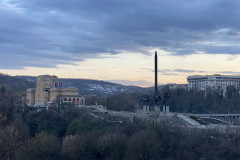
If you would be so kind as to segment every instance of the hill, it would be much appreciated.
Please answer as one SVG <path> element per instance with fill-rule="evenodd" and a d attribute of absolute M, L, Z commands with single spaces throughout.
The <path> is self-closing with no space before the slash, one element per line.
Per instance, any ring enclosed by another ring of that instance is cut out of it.
<path fill-rule="evenodd" d="M 34 81 L 29 81 L 18 77 L 8 76 L 10 75 L 2 74 L 0 72 L 0 87 L 4 86 L 5 88 L 15 90 L 13 91 L 17 91 L 19 92 L 24 91 L 28 88 L 31 88 L 35 86 L 36 85 L 32 82 Z"/>
<path fill-rule="evenodd" d="M 126 86 L 114 83 L 97 80 L 85 79 L 81 79 L 63 78 L 59 78 L 59 82 L 63 82 L 64 86 L 68 87 L 69 86 L 73 86 L 78 88 L 79 90 L 79 94 L 86 95 L 90 94 L 91 95 L 103 96 L 107 96 L 116 94 L 124 92 L 133 92 L 142 90 L 142 88 L 141 87 L 131 86 Z M 15 76 L 16 78 L 24 80 L 30 82 L 36 83 L 36 77 L 30 76 Z"/>

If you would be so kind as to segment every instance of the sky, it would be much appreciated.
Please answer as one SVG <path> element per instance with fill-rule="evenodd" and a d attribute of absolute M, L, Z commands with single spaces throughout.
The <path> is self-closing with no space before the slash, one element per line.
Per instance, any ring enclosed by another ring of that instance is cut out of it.
<path fill-rule="evenodd" d="M 222 74 L 231 75 L 240 75 L 240 69 L 240 0 L 234 0 L 121 0 L 1 0 L 0 5 L 0 73 L 11 75 L 30 75 L 34 76 L 46 74 L 55 75 L 61 78 L 83 78 L 109 81 L 129 85 L 133 85 L 145 87 L 154 85 L 154 51 L 158 51 L 158 74 L 159 84 L 174 83 L 187 83 L 186 77 L 190 75 Z"/>

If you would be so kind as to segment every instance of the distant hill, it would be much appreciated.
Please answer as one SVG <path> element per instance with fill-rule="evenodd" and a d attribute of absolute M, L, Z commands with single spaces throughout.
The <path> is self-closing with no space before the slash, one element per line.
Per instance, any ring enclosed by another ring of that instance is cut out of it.
<path fill-rule="evenodd" d="M 73 86 L 78 88 L 79 90 L 79 94 L 85 95 L 92 94 L 90 95 L 104 96 L 113 95 L 118 93 L 127 92 L 132 92 L 141 91 L 142 89 L 141 87 L 131 86 L 126 86 L 114 83 L 97 80 L 83 79 L 74 79 L 68 78 L 70 79 L 64 78 L 59 78 L 59 82 L 63 82 L 64 86 Z M 36 77 L 30 76 L 15 76 L 16 78 L 25 80 L 26 81 L 36 83 Z"/>
<path fill-rule="evenodd" d="M 17 91 L 24 91 L 28 88 L 31 88 L 35 86 L 35 83 L 33 81 L 29 81 L 21 78 L 10 76 L 5 74 L 1 74 L 0 72 L 0 87 L 4 86 L 5 88 L 10 89 Z"/>

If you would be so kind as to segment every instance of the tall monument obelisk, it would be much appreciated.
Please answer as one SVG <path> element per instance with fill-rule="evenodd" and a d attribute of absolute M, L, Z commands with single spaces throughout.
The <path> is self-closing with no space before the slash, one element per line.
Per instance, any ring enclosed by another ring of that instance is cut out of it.
<path fill-rule="evenodd" d="M 158 91 L 158 62 L 157 55 L 157 51 L 155 51 L 155 95 L 157 95 Z"/>
<path fill-rule="evenodd" d="M 156 106 L 160 105 L 161 99 L 161 98 L 158 91 L 158 64 L 157 51 L 155 51 L 155 93 L 154 98 L 155 104 Z"/>

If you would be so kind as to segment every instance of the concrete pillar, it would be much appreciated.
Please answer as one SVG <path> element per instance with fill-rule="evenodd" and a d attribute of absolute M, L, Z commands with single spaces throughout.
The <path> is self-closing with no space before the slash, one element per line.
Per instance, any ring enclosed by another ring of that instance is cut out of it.
<path fill-rule="evenodd" d="M 163 113 L 164 115 L 166 111 L 166 107 L 164 106 L 163 106 Z"/>
<path fill-rule="evenodd" d="M 149 106 L 146 106 L 146 110 L 148 114 L 149 112 Z"/>
<path fill-rule="evenodd" d="M 144 104 L 143 109 L 143 113 L 147 112 L 146 111 L 146 106 Z"/>
<path fill-rule="evenodd" d="M 149 113 L 149 106 L 145 105 L 143 107 L 143 113 Z"/>
<path fill-rule="evenodd" d="M 160 106 L 154 106 L 154 111 L 156 112 L 160 112 Z"/>
<path fill-rule="evenodd" d="M 81 104 L 85 106 L 85 98 L 83 98 L 83 104 Z"/>
<path fill-rule="evenodd" d="M 169 106 L 165 106 L 166 108 L 165 112 L 167 113 L 165 114 L 169 114 Z"/>

